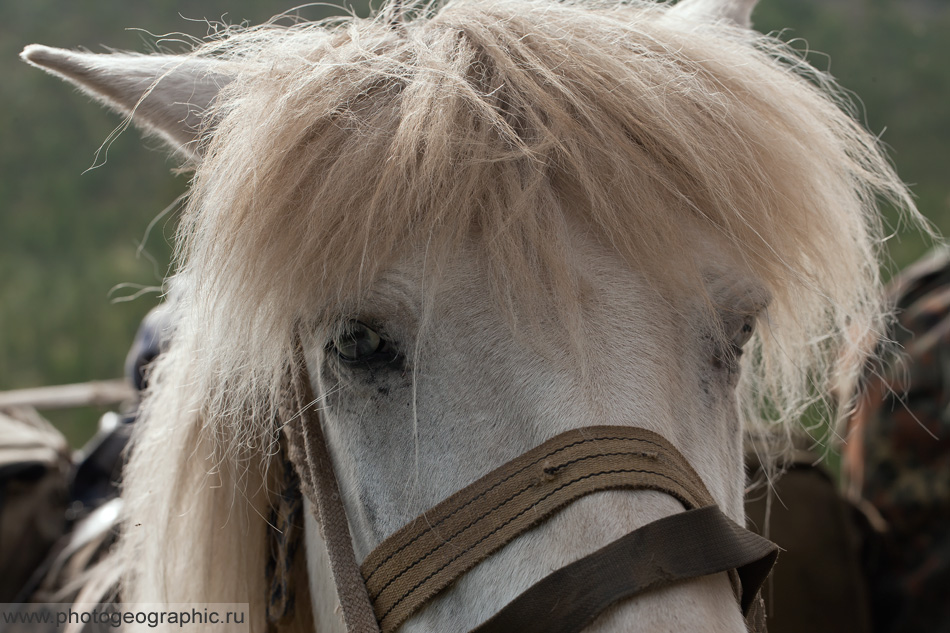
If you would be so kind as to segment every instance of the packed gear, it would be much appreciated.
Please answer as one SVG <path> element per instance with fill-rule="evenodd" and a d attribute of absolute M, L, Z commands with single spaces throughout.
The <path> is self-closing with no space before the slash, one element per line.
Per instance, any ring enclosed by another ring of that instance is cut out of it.
<path fill-rule="evenodd" d="M 61 433 L 32 408 L 24 407 L 0 412 L 0 585 L 0 603 L 70 602 L 79 592 L 89 569 L 106 556 L 115 541 L 120 511 L 119 482 L 136 415 L 136 402 L 130 402 L 124 413 L 108 412 L 100 419 L 98 431 L 80 450 L 73 453 Z M 126 377 L 139 392 L 147 387 L 147 368 L 168 343 L 170 331 L 167 307 L 160 306 L 151 311 L 142 322 L 125 363 Z"/>
<path fill-rule="evenodd" d="M 69 502 L 69 480 L 72 469 L 70 450 L 62 435 L 33 409 L 25 407 L 0 412 L 0 504 L 0 603 L 22 602 L 22 592 L 55 544 L 68 531 L 67 512 Z"/>
<path fill-rule="evenodd" d="M 896 343 L 885 366 L 868 371 L 867 384 L 851 422 L 848 444 L 845 450 L 844 470 L 852 496 L 879 516 L 882 530 L 877 546 L 869 551 L 868 572 L 875 633 L 950 632 L 950 475 L 950 252 L 940 249 L 907 269 L 890 284 L 890 293 L 897 307 L 897 319 L 888 336 Z"/>
<path fill-rule="evenodd" d="M 756 451 L 751 446 L 746 455 L 746 466 L 749 483 L 745 504 L 748 526 L 781 547 L 781 554 L 770 576 L 762 590 L 770 633 L 872 633 L 871 610 L 864 568 L 865 552 L 876 540 L 876 534 L 863 512 L 843 496 L 821 456 L 803 442 L 777 465 L 775 476 L 761 465 Z"/>

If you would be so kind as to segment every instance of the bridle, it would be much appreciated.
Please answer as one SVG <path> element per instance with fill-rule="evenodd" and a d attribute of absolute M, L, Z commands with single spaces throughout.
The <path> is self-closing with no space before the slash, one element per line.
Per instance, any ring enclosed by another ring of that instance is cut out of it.
<path fill-rule="evenodd" d="M 325 543 L 347 633 L 391 633 L 456 580 L 506 544 L 585 495 L 606 490 L 652 490 L 674 496 L 686 511 L 649 523 L 545 577 L 471 632 L 573 633 L 582 630 L 605 609 L 623 599 L 684 580 L 726 571 L 750 631 L 765 631 L 760 589 L 777 556 L 778 546 L 731 521 L 721 512 L 697 473 L 675 447 L 658 434 L 642 429 L 614 426 L 583 427 L 560 434 L 498 468 L 428 510 L 383 541 L 358 566 L 338 484 L 318 414 L 299 338 L 295 339 L 295 358 L 289 372 L 279 412 L 290 464 L 311 504 Z M 268 619 L 272 622 L 287 614 L 273 613 L 269 602 Z"/>

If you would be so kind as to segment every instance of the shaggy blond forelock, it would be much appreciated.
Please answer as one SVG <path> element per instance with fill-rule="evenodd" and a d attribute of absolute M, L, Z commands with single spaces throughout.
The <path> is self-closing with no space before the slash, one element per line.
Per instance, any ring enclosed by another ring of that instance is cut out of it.
<path fill-rule="evenodd" d="M 563 307 L 578 293 L 565 259 L 568 218 L 580 220 L 638 269 L 659 277 L 661 287 L 683 278 L 699 280 L 701 263 L 680 255 L 691 250 L 684 240 L 698 226 L 733 250 L 733 256 L 772 292 L 773 351 L 761 356 L 765 373 L 775 378 L 772 405 L 796 398 L 806 374 L 838 352 L 823 348 L 818 358 L 800 358 L 801 343 L 843 331 L 844 320 L 879 332 L 877 252 L 880 232 L 875 202 L 879 194 L 908 209 L 913 206 L 872 137 L 853 122 L 829 79 L 805 64 L 778 41 L 723 24 L 676 24 L 666 19 L 664 6 L 651 3 L 583 5 L 545 1 L 487 2 L 459 1 L 397 27 L 380 20 L 347 19 L 338 24 L 249 29 L 198 51 L 242 62 L 244 71 L 224 90 L 208 120 L 215 121 L 181 232 L 180 268 L 195 279 L 192 301 L 209 365 L 268 372 L 282 367 L 293 321 L 338 319 L 371 286 L 378 273 L 423 244 L 434 269 L 465 239 L 478 238 L 501 291 L 519 297 L 519 310 L 553 297 Z M 253 379 L 271 385 L 270 374 Z"/>

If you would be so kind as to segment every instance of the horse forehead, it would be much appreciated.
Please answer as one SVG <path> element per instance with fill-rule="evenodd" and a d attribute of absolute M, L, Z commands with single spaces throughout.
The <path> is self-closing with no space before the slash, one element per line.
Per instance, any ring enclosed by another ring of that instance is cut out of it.
<path fill-rule="evenodd" d="M 491 244 L 470 239 L 460 241 L 450 260 L 437 263 L 429 262 L 423 249 L 412 250 L 388 268 L 376 281 L 369 292 L 368 303 L 380 309 L 399 310 L 399 306 L 416 303 L 428 294 L 439 295 L 441 308 L 452 309 L 453 302 L 489 305 L 498 298 L 492 296 L 493 284 L 506 280 L 490 277 L 500 272 L 490 270 L 486 253 Z M 657 291 L 666 284 L 663 279 L 648 279 L 647 275 L 623 259 L 613 248 L 598 241 L 581 229 L 571 235 L 570 246 L 563 254 L 562 264 L 577 285 L 575 297 L 583 303 L 583 307 L 595 309 L 609 300 L 629 300 L 637 297 L 637 303 L 646 307 L 665 303 Z M 527 273 L 536 276 L 539 285 L 550 279 L 547 271 L 536 268 Z M 730 275 L 723 266 L 718 266 L 710 276 Z M 684 288 L 682 292 L 687 295 L 695 294 L 696 289 Z M 512 297 L 516 304 L 520 297 Z"/>
<path fill-rule="evenodd" d="M 587 336 L 612 336 L 618 328 L 648 337 L 658 337 L 687 328 L 702 328 L 704 319 L 710 319 L 709 303 L 728 313 L 755 314 L 767 306 L 771 297 L 761 280 L 749 273 L 747 267 L 732 263 L 713 240 L 697 240 L 692 247 L 701 262 L 702 275 L 691 284 L 682 285 L 637 269 L 606 245 L 579 229 L 572 237 L 570 252 L 565 253 L 564 266 L 570 269 L 575 284 L 572 297 L 578 301 Z M 483 245 L 472 240 L 460 244 L 450 260 L 437 266 L 427 261 L 425 252 L 416 251 L 402 258 L 377 279 L 361 307 L 371 315 L 397 322 L 407 335 L 417 330 L 422 322 L 444 328 L 464 327 L 512 307 L 519 308 L 520 295 L 509 296 L 512 306 L 500 305 L 496 285 L 499 281 L 487 267 Z M 539 312 L 520 312 L 518 316 L 536 324 L 553 324 L 557 306 L 548 304 Z M 535 270 L 540 285 L 544 283 L 545 271 Z"/>

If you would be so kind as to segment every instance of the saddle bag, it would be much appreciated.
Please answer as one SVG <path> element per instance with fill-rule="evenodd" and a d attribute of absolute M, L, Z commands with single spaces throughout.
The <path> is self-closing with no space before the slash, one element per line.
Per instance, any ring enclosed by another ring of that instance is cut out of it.
<path fill-rule="evenodd" d="M 70 473 L 72 468 L 69 448 L 64 437 L 32 408 L 18 408 L 0 412 L 0 603 L 19 602 L 22 598 L 21 593 L 31 576 L 49 554 L 52 547 L 66 531 Z"/>

